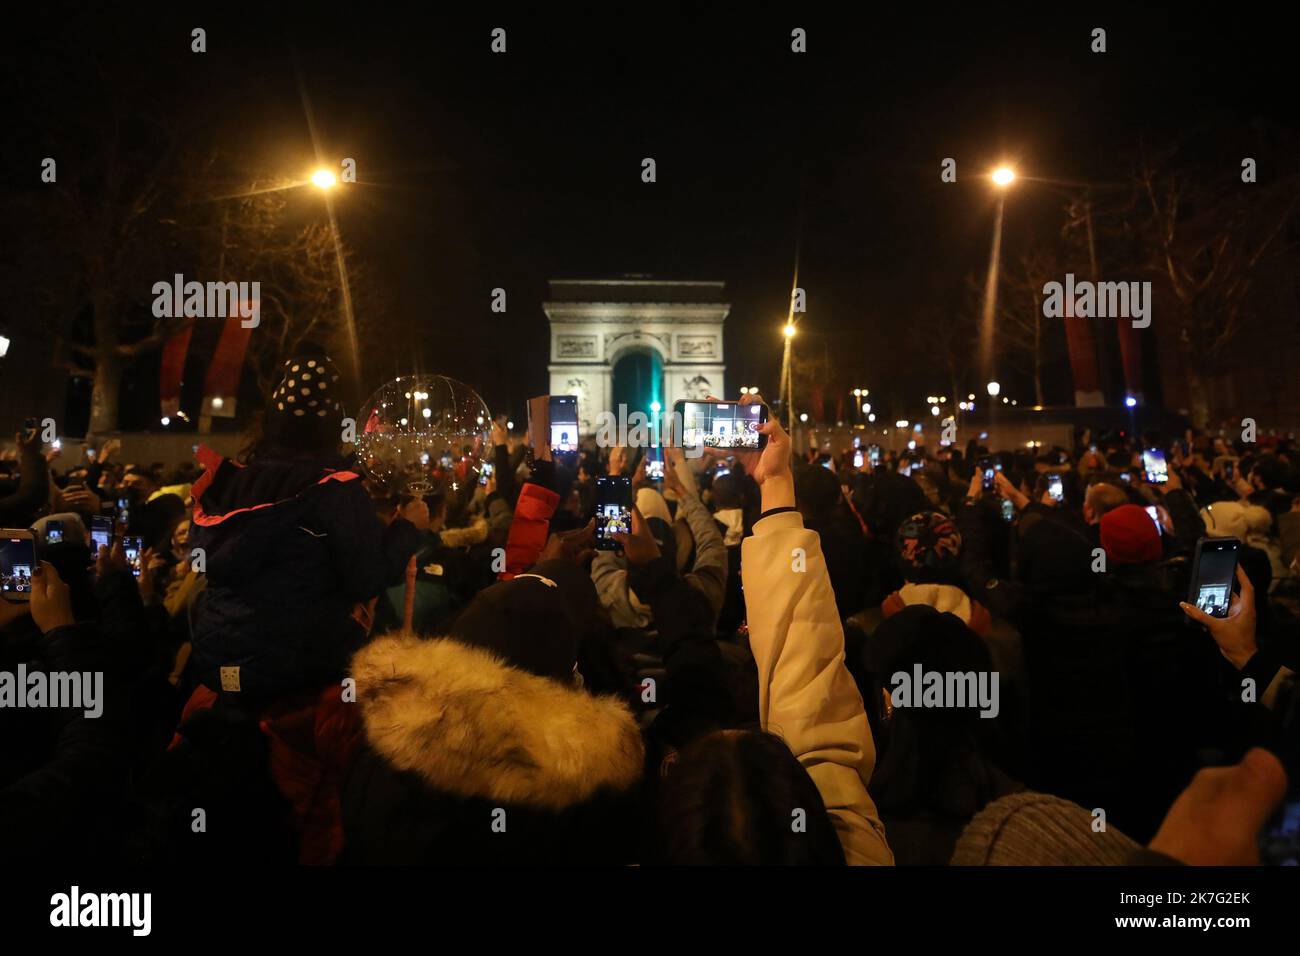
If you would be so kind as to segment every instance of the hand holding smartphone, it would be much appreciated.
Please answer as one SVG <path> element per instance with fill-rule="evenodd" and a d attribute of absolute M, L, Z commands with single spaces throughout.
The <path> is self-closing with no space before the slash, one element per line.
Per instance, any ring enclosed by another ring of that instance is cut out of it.
<path fill-rule="evenodd" d="M 628 534 L 632 533 L 632 501 L 631 478 L 624 476 L 603 476 L 596 479 L 595 549 L 605 551 L 622 551 L 622 545 L 612 537 L 615 533 Z"/>
<path fill-rule="evenodd" d="M 15 603 L 25 603 L 31 601 L 32 575 L 37 566 L 35 552 L 35 535 L 30 529 L 0 529 L 0 598 Z"/>

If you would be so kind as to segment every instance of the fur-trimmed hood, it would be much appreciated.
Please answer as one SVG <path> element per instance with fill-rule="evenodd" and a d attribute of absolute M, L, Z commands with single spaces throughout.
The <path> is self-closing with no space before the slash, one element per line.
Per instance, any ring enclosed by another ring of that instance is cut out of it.
<path fill-rule="evenodd" d="M 635 717 L 617 698 L 592 696 L 583 690 L 509 666 L 490 652 L 449 638 L 426 640 L 407 634 L 379 638 L 359 651 L 352 662 L 365 738 L 373 750 L 395 768 L 416 773 L 433 789 L 467 798 L 481 798 L 557 811 L 585 802 L 603 788 L 626 791 L 643 775 L 644 747 Z"/>

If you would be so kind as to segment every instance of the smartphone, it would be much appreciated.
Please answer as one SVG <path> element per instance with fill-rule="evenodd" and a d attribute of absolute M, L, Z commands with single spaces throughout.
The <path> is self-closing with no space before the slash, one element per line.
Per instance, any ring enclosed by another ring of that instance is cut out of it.
<path fill-rule="evenodd" d="M 482 462 L 479 467 L 480 476 L 479 477 L 479 485 L 486 485 L 493 475 L 494 467 L 493 463 L 487 462 Z"/>
<path fill-rule="evenodd" d="M 1225 478 L 1228 482 L 1234 480 L 1236 458 L 1231 456 L 1218 456 L 1214 462 L 1215 466 L 1221 468 Z"/>
<path fill-rule="evenodd" d="M 834 463 L 832 459 L 828 457 L 825 457 L 820 459 L 819 463 L 828 470 L 835 472 Z"/>
<path fill-rule="evenodd" d="M 1049 473 L 1047 477 L 1047 490 L 1053 501 L 1057 503 L 1063 503 L 1064 499 L 1063 482 L 1061 474 L 1057 473 Z"/>
<path fill-rule="evenodd" d="M 648 446 L 645 453 L 646 462 L 645 473 L 648 480 L 653 481 L 663 481 L 665 465 L 663 448 L 658 446 Z"/>
<path fill-rule="evenodd" d="M 117 500 L 117 516 L 123 527 L 128 527 L 130 518 L 130 499 L 126 497 L 119 497 Z"/>
<path fill-rule="evenodd" d="M 1131 473 L 1127 472 L 1124 472 L 1119 475 L 1120 480 L 1127 485 L 1131 485 L 1132 479 Z"/>
<path fill-rule="evenodd" d="M 91 536 L 94 552 L 97 556 L 100 547 L 110 547 L 115 533 L 115 522 L 112 516 L 96 515 L 91 518 Z"/>
<path fill-rule="evenodd" d="M 1145 449 L 1142 454 L 1143 464 L 1147 482 L 1154 484 L 1163 484 L 1168 482 L 1168 468 L 1165 453 L 1159 449 Z"/>
<path fill-rule="evenodd" d="M 863 451 L 859 449 L 855 451 L 853 459 L 853 467 L 856 469 L 860 469 L 863 467 L 865 459 Z"/>
<path fill-rule="evenodd" d="M 897 474 L 910 477 L 914 463 L 909 457 L 904 456 L 900 458 L 896 469 Z"/>
<path fill-rule="evenodd" d="M 869 459 L 873 467 L 879 465 L 881 458 L 881 450 L 879 446 L 875 444 L 871 444 L 868 448 Z"/>
<path fill-rule="evenodd" d="M 1240 540 L 1234 537 L 1211 538 L 1203 537 L 1197 542 L 1188 596 L 1187 600 L 1205 613 L 1217 618 L 1227 618 L 1240 547 Z"/>
<path fill-rule="evenodd" d="M 88 447 L 85 452 L 87 459 L 92 462 L 96 460 L 97 454 L 96 450 L 92 447 Z"/>
<path fill-rule="evenodd" d="M 762 450 L 766 446 L 767 436 L 758 431 L 759 426 L 767 422 L 769 413 L 765 404 L 757 403 L 743 405 L 733 402 L 715 402 L 679 400 L 674 404 L 674 420 L 682 423 L 682 447 L 736 450 Z"/>
<path fill-rule="evenodd" d="M 54 544 L 63 542 L 64 532 L 64 522 L 60 519 L 50 519 L 45 522 L 44 529 L 45 544 Z"/>
<path fill-rule="evenodd" d="M 0 597 L 11 602 L 30 602 L 33 570 L 37 567 L 35 555 L 35 534 L 29 529 L 0 529 Z"/>
<path fill-rule="evenodd" d="M 978 467 L 983 471 L 982 485 L 982 489 L 987 492 L 994 492 L 996 486 L 995 477 L 996 472 L 1001 470 L 1000 464 L 991 458 L 986 457 L 979 460 Z"/>
<path fill-rule="evenodd" d="M 630 533 L 632 500 L 631 479 L 625 476 L 603 476 L 596 479 L 595 549 L 609 551 L 621 551 L 621 545 L 610 536 L 615 533 Z"/>
<path fill-rule="evenodd" d="M 27 438 L 31 438 L 36 432 L 38 427 L 38 420 L 32 416 L 24 420 L 23 425 L 24 436 Z"/>
<path fill-rule="evenodd" d="M 1015 507 L 1013 502 L 1008 498 L 1002 498 L 1000 507 L 1001 511 L 1001 516 L 1004 521 L 1011 522 L 1015 520 Z"/>
<path fill-rule="evenodd" d="M 1152 519 L 1156 526 L 1158 533 L 1163 535 L 1163 527 L 1157 506 L 1146 506 L 1145 509 L 1148 514 Z"/>
<path fill-rule="evenodd" d="M 577 397 L 573 395 L 549 395 L 548 414 L 550 433 L 551 451 L 565 453 L 578 451 L 578 420 Z"/>
<path fill-rule="evenodd" d="M 133 575 L 138 578 L 141 573 L 141 556 L 144 549 L 142 538 L 138 536 L 127 536 L 122 539 L 125 556 L 132 570 Z"/>

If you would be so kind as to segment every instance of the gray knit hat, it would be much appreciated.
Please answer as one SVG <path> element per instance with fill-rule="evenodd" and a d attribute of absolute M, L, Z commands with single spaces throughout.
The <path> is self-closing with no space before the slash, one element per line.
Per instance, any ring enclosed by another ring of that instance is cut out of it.
<path fill-rule="evenodd" d="M 1043 793 L 1025 791 L 1003 797 L 990 803 L 971 820 L 958 840 L 951 861 L 953 866 L 998 866 L 1131 865 L 1143 851 L 1141 845 L 1108 824 L 1104 832 L 1094 832 L 1092 814 L 1077 804 Z"/>

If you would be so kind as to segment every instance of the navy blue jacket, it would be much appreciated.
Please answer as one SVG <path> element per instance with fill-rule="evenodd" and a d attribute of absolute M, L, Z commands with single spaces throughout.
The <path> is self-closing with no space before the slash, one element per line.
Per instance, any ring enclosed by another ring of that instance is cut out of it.
<path fill-rule="evenodd" d="M 366 637 L 353 615 L 354 607 L 379 594 L 385 583 L 382 525 L 359 475 L 348 470 L 342 459 L 262 459 L 243 467 L 203 447 L 199 460 L 209 468 L 194 486 L 195 509 L 189 546 L 205 550 L 207 585 L 195 604 L 192 623 L 192 665 L 199 681 L 215 691 L 258 703 L 290 692 L 342 680 L 350 657 Z M 222 668 L 239 668 L 227 672 L 223 688 Z"/>

